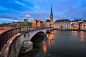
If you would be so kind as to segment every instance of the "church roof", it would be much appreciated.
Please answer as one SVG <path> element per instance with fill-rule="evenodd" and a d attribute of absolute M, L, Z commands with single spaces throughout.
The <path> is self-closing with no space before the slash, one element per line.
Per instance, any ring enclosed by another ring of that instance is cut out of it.
<path fill-rule="evenodd" d="M 67 19 L 62 19 L 64 20 L 57 20 L 54 22 L 65 21 L 71 21 Z"/>
<path fill-rule="evenodd" d="M 51 21 L 47 19 L 46 22 L 50 22 Z"/>
<path fill-rule="evenodd" d="M 51 4 L 51 14 L 49 14 L 53 16 L 52 7 L 52 6 Z"/>

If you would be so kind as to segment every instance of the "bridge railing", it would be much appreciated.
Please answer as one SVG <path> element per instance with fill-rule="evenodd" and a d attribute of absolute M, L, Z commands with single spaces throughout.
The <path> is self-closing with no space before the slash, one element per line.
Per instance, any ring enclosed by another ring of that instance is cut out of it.
<path fill-rule="evenodd" d="M 33 27 L 28 29 L 30 30 L 29 31 L 39 30 L 42 29 L 46 29 L 50 27 Z"/>
<path fill-rule="evenodd" d="M 3 47 L 7 42 L 11 37 L 12 39 L 12 36 L 18 33 L 23 32 L 32 31 L 42 29 L 46 29 L 46 27 L 35 27 L 31 28 L 27 27 L 22 27 L 18 28 L 14 28 L 7 30 L 0 34 L 0 52 Z"/>
<path fill-rule="evenodd" d="M 15 29 L 11 29 L 7 30 L 0 34 L 0 52 L 3 47 L 12 36 L 20 32 L 20 28 L 13 28 Z"/>

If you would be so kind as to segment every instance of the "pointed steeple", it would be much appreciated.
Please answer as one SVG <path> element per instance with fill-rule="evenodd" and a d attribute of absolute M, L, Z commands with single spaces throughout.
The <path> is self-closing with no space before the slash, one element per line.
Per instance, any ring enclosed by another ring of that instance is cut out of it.
<path fill-rule="evenodd" d="M 51 6 L 51 14 L 49 14 L 53 16 L 52 7 L 52 3 Z"/>

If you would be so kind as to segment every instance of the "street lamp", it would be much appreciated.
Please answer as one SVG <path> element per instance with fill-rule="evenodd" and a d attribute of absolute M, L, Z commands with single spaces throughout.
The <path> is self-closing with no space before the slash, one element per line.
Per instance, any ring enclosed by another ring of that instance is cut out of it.
<path fill-rule="evenodd" d="M 27 14 L 27 20 L 28 20 L 29 17 L 29 14 Z M 29 28 L 28 21 L 27 21 L 27 25 Z"/>
<path fill-rule="evenodd" d="M 29 14 L 27 14 L 27 18 L 29 18 Z"/>

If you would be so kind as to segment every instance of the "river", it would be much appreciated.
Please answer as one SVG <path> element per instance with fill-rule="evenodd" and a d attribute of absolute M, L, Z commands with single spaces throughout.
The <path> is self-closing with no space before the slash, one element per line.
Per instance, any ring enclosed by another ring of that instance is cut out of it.
<path fill-rule="evenodd" d="M 39 36 L 35 36 L 33 40 L 32 40 L 34 44 L 33 45 L 33 50 L 31 52 L 24 55 L 19 56 L 22 57 L 86 57 L 86 32 L 82 31 L 66 31 L 55 30 L 51 31 L 51 34 L 50 34 Z"/>

